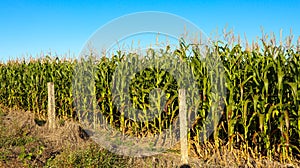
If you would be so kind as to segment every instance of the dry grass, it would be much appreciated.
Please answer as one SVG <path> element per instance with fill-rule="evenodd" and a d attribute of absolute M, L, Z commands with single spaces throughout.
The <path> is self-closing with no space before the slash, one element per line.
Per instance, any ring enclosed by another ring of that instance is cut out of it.
<path fill-rule="evenodd" d="M 1 155 L 0 162 L 0 167 L 51 167 L 74 167 L 78 166 L 89 167 L 105 165 L 111 167 L 129 167 L 133 168 L 148 167 L 179 167 L 180 163 L 180 159 L 179 144 L 169 151 L 165 153 L 151 157 L 137 158 L 132 158 L 115 155 L 102 148 L 94 142 L 83 132 L 78 123 L 71 121 L 57 121 L 58 126 L 56 130 L 48 130 L 47 123 L 43 125 L 41 121 L 36 121 L 33 113 L 1 107 L 0 114 L 0 119 L 1 131 L 0 142 L 6 141 L 0 148 Z M 255 158 L 255 155 L 245 151 L 236 149 L 229 151 L 226 145 L 219 148 L 209 145 L 203 146 L 194 146 L 190 153 L 189 163 L 191 167 L 300 167 L 299 161 L 293 161 L 287 164 L 282 164 L 276 161 L 263 158 Z"/>

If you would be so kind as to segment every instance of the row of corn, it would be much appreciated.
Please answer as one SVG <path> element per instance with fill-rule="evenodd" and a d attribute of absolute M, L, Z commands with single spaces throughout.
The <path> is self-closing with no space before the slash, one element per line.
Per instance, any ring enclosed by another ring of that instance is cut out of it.
<path fill-rule="evenodd" d="M 213 143 L 217 146 L 227 144 L 230 150 L 237 147 L 246 151 L 251 150 L 260 155 L 271 157 L 273 156 L 282 161 L 299 156 L 300 138 L 300 52 L 291 47 L 275 46 L 263 41 L 261 46 L 250 50 L 243 50 L 241 45 L 237 44 L 232 47 L 216 42 L 206 56 L 207 60 L 203 60 L 203 56 L 196 45 L 187 45 L 181 41 L 179 48 L 175 51 L 161 50 L 160 55 L 169 55 L 190 67 L 196 81 L 199 92 L 194 93 L 197 100 L 192 100 L 195 105 L 192 109 L 195 120 L 191 126 L 189 137 L 193 142 L 200 144 L 208 142 Z M 115 83 L 114 73 L 123 73 L 122 69 L 135 68 L 129 65 L 141 60 L 138 56 L 127 53 L 118 52 L 112 58 L 102 57 L 96 61 L 94 59 L 68 60 L 48 57 L 40 59 L 21 60 L 9 61 L 4 64 L 0 64 L 0 103 L 9 107 L 16 107 L 32 111 L 42 118 L 46 116 L 47 110 L 47 82 L 55 82 L 56 113 L 58 118 L 89 118 L 94 124 L 105 122 L 126 134 L 133 136 L 150 136 L 161 133 L 165 129 L 169 129 L 178 117 L 178 87 L 181 80 L 191 80 L 186 78 L 182 79 L 175 79 L 171 72 L 154 66 L 143 69 L 133 69 L 130 77 Z M 155 88 L 161 89 L 154 95 L 165 98 L 153 103 L 151 97 Z M 159 113 L 150 118 L 146 113 L 154 107 Z M 212 124 L 213 132 L 206 134 L 208 128 L 204 128 L 210 121 Z M 132 113 L 129 109 L 138 109 L 141 113 Z M 221 66 L 215 66 L 216 59 L 220 59 Z M 225 86 L 215 85 L 216 81 L 220 83 L 224 82 Z M 130 103 L 131 107 L 121 104 L 126 101 Z M 224 94 L 215 94 L 220 90 L 225 90 Z M 164 59 L 159 59 L 163 61 L 154 63 L 169 63 Z M 134 120 L 139 117 L 144 120 Z M 127 91 L 129 94 L 120 94 Z M 217 104 L 216 99 L 222 103 Z M 209 118 L 209 113 L 214 114 Z M 164 94 L 162 97 L 157 94 Z M 98 109 L 96 114 L 94 109 Z"/>

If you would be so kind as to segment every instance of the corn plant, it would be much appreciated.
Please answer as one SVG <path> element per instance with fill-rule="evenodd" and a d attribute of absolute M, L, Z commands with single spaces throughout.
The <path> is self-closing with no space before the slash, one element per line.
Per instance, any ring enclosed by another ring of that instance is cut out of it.
<path fill-rule="evenodd" d="M 45 119 L 47 115 L 47 82 L 55 82 L 56 111 L 59 118 L 87 119 L 95 127 L 104 123 L 108 124 L 125 135 L 143 137 L 162 133 L 166 129 L 173 130 L 172 125 L 178 121 L 178 89 L 183 81 L 189 82 L 193 80 L 187 76 L 176 78 L 172 75 L 182 68 L 180 64 L 185 63 L 190 68 L 196 81 L 199 92 L 190 87 L 187 91 L 192 93 L 192 97 L 197 97 L 192 108 L 188 110 L 190 116 L 195 116 L 189 135 L 190 140 L 199 145 L 208 143 L 212 143 L 216 145 L 227 144 L 230 150 L 237 146 L 246 151 L 256 151 L 257 157 L 278 155 L 280 161 L 285 162 L 294 158 L 300 153 L 299 147 L 300 141 L 300 59 L 299 44 L 295 48 L 291 43 L 290 36 L 286 46 L 275 44 L 275 39 L 271 39 L 269 43 L 266 38 L 262 39 L 261 45 L 254 43 L 251 50 L 248 45 L 244 50 L 240 43 L 231 45 L 218 41 L 214 42 L 205 59 L 196 44 L 187 44 L 183 41 L 179 42 L 179 47 L 173 51 L 168 48 L 150 52 L 143 59 L 137 54 L 118 51 L 110 59 L 105 55 L 96 60 L 90 55 L 94 59 L 69 60 L 48 56 L 44 58 L 24 60 L 11 60 L 5 63 L 0 63 L 0 104 L 10 107 L 16 107 L 35 112 L 36 116 Z M 164 69 L 163 66 L 170 66 L 169 57 L 176 59 L 172 69 Z M 207 123 L 213 123 L 211 127 L 214 131 L 210 137 L 208 134 Z M 113 76 L 119 76 L 124 78 L 115 84 Z M 115 102 L 126 102 L 130 102 L 130 107 L 121 103 L 118 108 Z M 151 109 L 158 112 L 153 118 L 149 118 Z M 225 81 L 225 86 L 214 85 L 214 83 Z M 217 90 L 226 90 L 225 94 L 217 94 Z M 126 69 L 135 72 L 126 76 Z M 119 90 L 115 92 L 111 89 L 128 88 L 128 90 Z M 225 106 L 213 102 L 222 100 Z M 222 64 L 217 65 L 215 59 L 220 59 Z M 221 120 L 214 112 L 222 113 Z M 135 113 L 131 109 L 139 109 L 140 113 Z M 161 58 L 154 61 L 153 56 L 157 56 Z M 135 62 L 140 68 L 131 66 Z M 128 92 L 127 96 L 122 96 L 124 91 Z M 212 112 L 211 120 L 207 117 Z M 147 60 L 151 64 L 143 64 Z M 148 65 L 147 69 L 141 66 Z"/>

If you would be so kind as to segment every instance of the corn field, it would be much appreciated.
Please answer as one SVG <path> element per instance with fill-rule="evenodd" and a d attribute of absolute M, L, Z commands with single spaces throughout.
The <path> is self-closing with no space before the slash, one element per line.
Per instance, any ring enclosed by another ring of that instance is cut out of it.
<path fill-rule="evenodd" d="M 300 49 L 290 46 L 274 45 L 263 40 L 261 46 L 256 45 L 250 49 L 243 49 L 239 43 L 231 46 L 218 42 L 214 42 L 214 50 L 209 54 L 219 58 L 223 64 L 224 72 L 218 75 L 224 75 L 226 94 L 221 97 L 225 105 L 224 108 L 212 103 L 215 95 L 211 91 L 213 86 L 210 82 L 212 78 L 208 72 L 204 63 L 201 59 L 201 55 L 195 46 L 180 43 L 180 48 L 175 51 L 169 51 L 174 57 L 185 61 L 192 69 L 200 91 L 199 96 L 199 105 L 197 109 L 197 119 L 190 130 L 189 137 L 193 143 L 202 144 L 201 136 L 204 130 L 200 128 L 205 121 L 205 117 L 210 109 L 221 111 L 222 115 L 221 120 L 214 121 L 214 133 L 206 139 L 217 146 L 226 144 L 230 150 L 237 147 L 246 151 L 253 151 L 258 155 L 265 156 L 283 161 L 299 157 L 300 148 Z M 47 117 L 47 82 L 55 82 L 56 113 L 58 118 L 66 119 L 71 118 L 76 119 L 78 114 L 74 103 L 87 103 L 92 100 L 74 96 L 72 85 L 72 76 L 76 75 L 73 70 L 81 60 L 70 60 L 47 57 L 39 59 L 21 60 L 10 61 L 4 64 L 0 64 L 0 103 L 8 107 L 16 107 L 34 112 L 39 119 Z M 134 107 L 145 111 L 149 106 L 149 94 L 152 88 L 162 88 L 166 95 L 167 102 L 160 115 L 150 121 L 142 122 L 136 122 L 125 117 L 123 113 L 113 105 L 114 98 L 110 89 L 113 74 L 120 63 L 126 59 L 135 58 L 118 51 L 114 57 L 110 58 L 103 56 L 92 69 L 85 69 L 91 72 L 84 76 L 93 75 L 95 87 L 89 93 L 95 93 L 98 105 L 105 121 L 125 134 L 133 136 L 149 136 L 160 133 L 164 129 L 169 128 L 173 121 L 178 115 L 178 82 L 167 72 L 159 69 L 149 68 L 137 73 L 130 83 L 130 98 Z M 187 49 L 192 49 L 191 55 L 187 56 Z"/>

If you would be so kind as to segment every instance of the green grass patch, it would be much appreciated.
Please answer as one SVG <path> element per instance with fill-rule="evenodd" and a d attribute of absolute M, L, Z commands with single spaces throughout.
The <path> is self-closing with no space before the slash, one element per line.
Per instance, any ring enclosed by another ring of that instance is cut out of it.
<path fill-rule="evenodd" d="M 99 146 L 95 145 L 91 145 L 84 149 L 80 149 L 73 151 L 64 151 L 59 155 L 54 158 L 50 158 L 47 162 L 46 167 L 126 167 L 126 159 L 125 159 L 120 156 L 113 154 L 106 150 L 100 148 Z"/>

